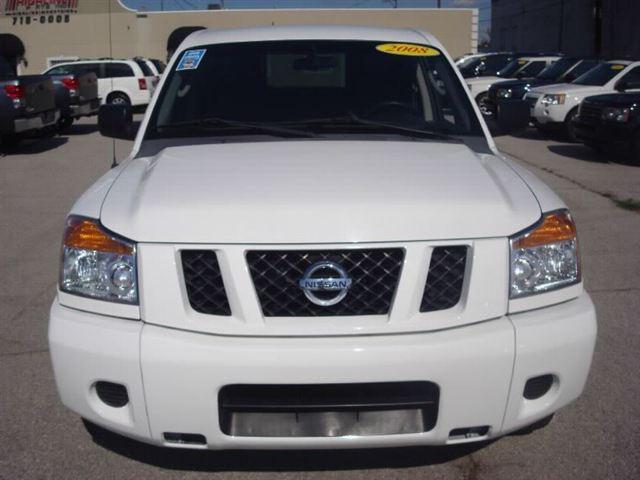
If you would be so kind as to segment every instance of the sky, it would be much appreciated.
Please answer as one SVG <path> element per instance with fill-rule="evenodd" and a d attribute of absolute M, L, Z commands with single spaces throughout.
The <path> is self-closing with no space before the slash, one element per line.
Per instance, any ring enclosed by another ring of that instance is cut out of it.
<path fill-rule="evenodd" d="M 224 3 L 225 9 L 260 8 L 392 8 L 395 0 L 121 0 L 123 4 L 131 8 L 150 11 L 161 10 L 182 10 L 205 9 L 209 3 Z M 485 33 L 490 26 L 491 0 L 440 0 L 443 8 L 479 8 L 480 35 L 481 39 L 485 36 Z M 428 8 L 437 6 L 437 0 L 397 0 L 397 8 Z"/>

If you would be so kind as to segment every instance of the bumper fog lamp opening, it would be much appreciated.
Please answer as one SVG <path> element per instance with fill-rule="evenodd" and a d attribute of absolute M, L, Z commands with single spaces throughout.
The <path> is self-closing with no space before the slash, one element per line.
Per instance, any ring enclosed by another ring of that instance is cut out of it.
<path fill-rule="evenodd" d="M 525 385 L 523 393 L 523 397 L 528 400 L 536 400 L 543 397 L 551 390 L 555 377 L 549 373 L 544 375 L 538 376 L 528 379 Z"/>

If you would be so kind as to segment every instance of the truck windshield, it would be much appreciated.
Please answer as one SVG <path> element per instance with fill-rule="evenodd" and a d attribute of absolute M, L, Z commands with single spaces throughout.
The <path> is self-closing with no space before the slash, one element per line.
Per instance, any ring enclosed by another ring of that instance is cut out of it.
<path fill-rule="evenodd" d="M 599 65 L 576 79 L 572 82 L 575 84 L 591 86 L 603 86 L 607 83 L 628 66 L 624 64 L 605 63 Z"/>
<path fill-rule="evenodd" d="M 426 138 L 448 138 L 452 136 L 483 136 L 482 129 L 465 92 L 446 57 L 437 49 L 426 46 L 364 41 L 303 40 L 231 43 L 198 47 L 183 52 L 169 74 L 150 119 L 145 138 L 167 138 L 185 136 L 220 136 L 250 134 L 263 134 L 300 136 L 301 131 L 307 136 L 361 133 L 389 133 Z"/>
<path fill-rule="evenodd" d="M 526 60 L 518 59 L 514 59 L 505 66 L 504 68 L 497 72 L 497 76 L 507 78 L 509 78 L 515 74 L 521 68 L 529 62 Z"/>

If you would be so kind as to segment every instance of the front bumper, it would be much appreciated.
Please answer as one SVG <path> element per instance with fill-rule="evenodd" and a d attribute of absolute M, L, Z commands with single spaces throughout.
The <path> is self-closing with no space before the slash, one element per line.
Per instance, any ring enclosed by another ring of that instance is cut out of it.
<path fill-rule="evenodd" d="M 544 418 L 577 398 L 583 390 L 590 366 L 596 335 L 595 310 L 587 294 L 576 299 L 554 306 L 456 328 L 426 333 L 368 336 L 264 338 L 209 335 L 164 328 L 142 322 L 102 316 L 64 307 L 54 301 L 50 315 L 49 340 L 56 383 L 63 403 L 73 411 L 95 423 L 124 435 L 156 445 L 219 449 L 346 448 L 449 444 L 468 440 L 450 439 L 452 429 L 489 426 L 488 433 L 472 440 L 494 438 L 519 429 Z M 228 384 L 309 384 L 420 381 L 436 382 L 440 389 L 438 417 L 434 428 L 423 433 L 365 436 L 321 437 L 236 437 L 225 435 L 220 428 L 217 400 L 219 389 Z M 97 380 L 125 384 L 130 402 L 122 408 L 109 407 L 98 398 L 94 387 Z M 529 378 L 551 373 L 556 381 L 547 393 L 536 401 L 523 398 L 524 385 Z M 165 442 L 164 432 L 181 432 L 204 435 L 207 445 L 196 447 Z"/>
<path fill-rule="evenodd" d="M 633 129 L 631 125 L 624 123 L 605 122 L 597 123 L 589 123 L 578 121 L 573 124 L 578 138 L 585 143 L 595 144 L 604 146 L 619 147 L 625 148 L 629 147 L 633 139 Z"/>

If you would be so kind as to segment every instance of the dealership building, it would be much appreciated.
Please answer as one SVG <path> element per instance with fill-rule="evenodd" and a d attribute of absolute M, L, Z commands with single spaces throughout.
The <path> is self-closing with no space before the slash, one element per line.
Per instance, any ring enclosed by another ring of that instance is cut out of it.
<path fill-rule="evenodd" d="M 138 56 L 166 60 L 177 39 L 183 38 L 184 32 L 203 27 L 221 29 L 254 26 L 297 24 L 346 24 L 424 29 L 435 35 L 453 56 L 476 51 L 478 40 L 478 9 L 295 9 L 213 10 L 154 12 L 135 11 L 126 7 L 118 0 L 0 0 L 0 49 L 3 56 L 13 62 L 18 72 L 22 74 L 38 73 L 58 62 L 82 58 L 127 58 Z"/>

